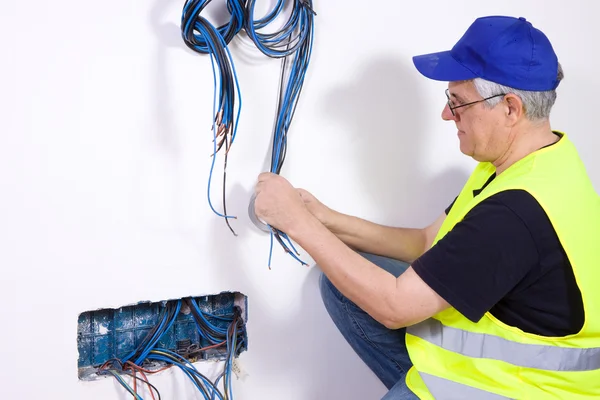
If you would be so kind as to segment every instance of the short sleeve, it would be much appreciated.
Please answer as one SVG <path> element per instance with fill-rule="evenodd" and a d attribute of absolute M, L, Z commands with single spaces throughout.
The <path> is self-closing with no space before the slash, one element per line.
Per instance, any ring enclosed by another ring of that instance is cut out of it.
<path fill-rule="evenodd" d="M 486 199 L 473 208 L 454 228 L 412 264 L 414 271 L 439 295 L 471 321 L 476 322 L 518 284 L 538 263 L 539 257 L 535 243 L 527 226 L 515 213 L 494 195 Z"/>

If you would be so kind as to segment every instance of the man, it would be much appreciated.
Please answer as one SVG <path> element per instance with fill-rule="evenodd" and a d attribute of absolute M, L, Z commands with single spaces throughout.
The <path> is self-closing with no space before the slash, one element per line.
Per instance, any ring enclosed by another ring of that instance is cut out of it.
<path fill-rule="evenodd" d="M 600 200 L 569 137 L 550 128 L 549 115 L 563 73 L 548 38 L 523 18 L 489 17 L 477 19 L 450 51 L 414 57 L 414 65 L 425 77 L 449 83 L 442 119 L 456 123 L 461 152 L 479 162 L 457 199 L 434 223 L 423 229 L 394 228 L 382 226 L 330 210 L 307 191 L 294 189 L 287 181 L 276 175 L 262 174 L 257 185 L 256 212 L 264 221 L 290 234 L 315 260 L 322 269 L 321 291 L 326 307 L 342 334 L 390 390 L 384 399 L 585 399 L 600 397 L 600 291 L 596 289 L 600 276 L 600 251 L 596 247 L 600 233 Z"/>

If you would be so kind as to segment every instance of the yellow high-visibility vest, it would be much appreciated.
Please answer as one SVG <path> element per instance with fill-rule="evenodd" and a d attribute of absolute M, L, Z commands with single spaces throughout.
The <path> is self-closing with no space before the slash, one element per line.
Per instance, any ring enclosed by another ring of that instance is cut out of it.
<path fill-rule="evenodd" d="M 529 399 L 533 400 L 556 399 L 570 400 L 600 398 L 600 199 L 573 144 L 564 133 L 559 133 L 562 137 L 557 143 L 539 150 L 518 161 L 496 177 L 479 195 L 473 197 L 473 190 L 480 189 L 495 171 L 495 167 L 489 163 L 478 164 L 450 211 L 434 240 L 434 244 L 443 237 L 476 205 L 493 194 L 510 189 L 522 189 L 531 194 L 546 212 L 571 263 L 576 281 L 582 295 L 585 318 L 584 326 L 579 333 L 562 337 L 548 337 L 527 333 L 503 323 L 487 312 L 478 323 L 473 323 L 452 307 L 418 324 L 407 328 L 406 343 L 413 366 L 407 376 L 407 385 L 420 399 L 453 400 Z"/>

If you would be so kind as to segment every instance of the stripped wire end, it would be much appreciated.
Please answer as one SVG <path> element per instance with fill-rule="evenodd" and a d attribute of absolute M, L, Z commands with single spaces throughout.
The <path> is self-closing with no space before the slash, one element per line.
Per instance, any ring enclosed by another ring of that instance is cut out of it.
<path fill-rule="evenodd" d="M 220 151 L 224 144 L 226 144 L 226 155 L 231 147 L 232 139 L 231 131 L 230 127 L 224 124 L 219 125 L 219 126 L 213 142 L 218 138 L 221 138 L 217 145 L 216 151 L 211 154 L 211 157 Z"/>
<path fill-rule="evenodd" d="M 234 230 L 230 224 L 229 221 L 230 218 L 234 219 L 238 219 L 237 218 L 236 216 L 232 216 L 229 218 L 225 218 L 226 223 L 228 227 L 233 234 L 233 235 L 237 237 L 238 235 Z"/>
<path fill-rule="evenodd" d="M 308 266 L 308 264 L 299 258 L 300 254 L 296 249 L 287 234 L 278 230 L 272 230 L 272 234 L 277 240 L 286 253 L 293 257 L 297 261 L 304 265 Z M 287 244 L 281 239 L 283 238 L 289 244 Z"/>

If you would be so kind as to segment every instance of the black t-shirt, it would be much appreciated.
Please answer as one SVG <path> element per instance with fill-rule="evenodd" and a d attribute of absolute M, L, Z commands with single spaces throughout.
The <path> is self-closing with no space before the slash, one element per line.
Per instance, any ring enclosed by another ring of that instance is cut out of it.
<path fill-rule="evenodd" d="M 581 293 L 576 283 L 572 268 L 553 227 L 542 207 L 528 192 L 521 190 L 508 190 L 493 195 L 479 203 L 444 237 L 412 264 L 413 269 L 433 290 L 468 319 L 476 323 L 488 311 L 505 324 L 519 328 L 526 332 L 547 336 L 563 336 L 580 332 L 584 322 L 584 313 Z M 473 192 L 475 197 L 494 178 L 493 174 L 484 187 Z"/>

